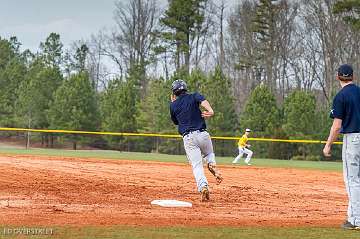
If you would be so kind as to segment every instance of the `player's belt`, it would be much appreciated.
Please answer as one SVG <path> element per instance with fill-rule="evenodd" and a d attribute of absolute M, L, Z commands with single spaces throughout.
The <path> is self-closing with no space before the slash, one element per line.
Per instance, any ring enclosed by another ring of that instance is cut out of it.
<path fill-rule="evenodd" d="M 200 130 L 187 131 L 182 134 L 183 138 L 184 137 L 189 134 L 191 133 L 198 132 L 203 132 L 207 130 L 205 129 L 198 129 Z"/>

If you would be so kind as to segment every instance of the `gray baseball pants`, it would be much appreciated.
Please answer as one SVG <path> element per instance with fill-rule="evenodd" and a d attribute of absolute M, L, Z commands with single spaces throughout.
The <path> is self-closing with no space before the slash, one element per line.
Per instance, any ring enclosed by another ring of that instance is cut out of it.
<path fill-rule="evenodd" d="M 343 167 L 343 172 L 345 184 L 349 200 L 348 207 L 348 220 L 352 225 L 360 226 L 360 133 L 350 133 L 348 134 L 344 134 L 343 143 L 342 153 Z"/>
<path fill-rule="evenodd" d="M 215 155 L 213 151 L 213 147 L 211 139 L 209 133 L 205 131 L 202 132 L 198 131 L 193 131 L 183 137 L 184 146 L 185 150 L 188 160 L 192 167 L 193 172 L 196 182 L 198 191 L 201 192 L 201 189 L 208 186 L 208 182 L 205 176 L 204 172 L 203 163 L 203 159 L 207 163 L 211 163 L 216 164 Z"/>

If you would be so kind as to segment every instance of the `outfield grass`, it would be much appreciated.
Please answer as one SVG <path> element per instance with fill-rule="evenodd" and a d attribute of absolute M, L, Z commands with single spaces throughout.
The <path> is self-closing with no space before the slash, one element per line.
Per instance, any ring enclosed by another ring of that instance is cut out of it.
<path fill-rule="evenodd" d="M 360 232 L 356 231 L 347 231 L 337 228 L 261 228 L 247 227 L 243 228 L 221 227 L 202 228 L 188 227 L 163 227 L 159 228 L 141 227 L 119 226 L 117 227 L 57 227 L 53 228 L 54 235 L 44 236 L 28 236 L 27 238 L 39 238 L 80 239 L 84 238 L 89 239 L 107 238 L 128 239 L 141 239 L 146 238 L 163 239 L 167 238 L 188 239 L 206 238 L 239 239 L 237 238 L 246 239 L 356 239 L 360 238 Z M 2 235 L 3 228 L 0 228 L 0 238 L 25 238 L 27 237 Z"/>
<path fill-rule="evenodd" d="M 28 149 L 14 148 L 0 147 L 0 153 L 4 154 L 23 155 L 45 155 L 54 156 L 75 157 L 92 158 L 115 159 L 122 159 L 141 160 L 150 161 L 171 162 L 186 163 L 187 161 L 185 155 L 172 155 L 149 153 L 143 153 L 123 152 L 108 150 L 72 150 L 50 149 Z M 317 170 L 340 171 L 342 170 L 342 163 L 340 162 L 305 161 L 283 160 L 265 159 L 255 158 L 251 160 L 254 166 L 263 167 L 293 168 L 313 169 Z M 218 164 L 230 165 L 233 159 L 229 157 L 217 157 Z M 236 165 L 244 165 L 243 161 Z"/>

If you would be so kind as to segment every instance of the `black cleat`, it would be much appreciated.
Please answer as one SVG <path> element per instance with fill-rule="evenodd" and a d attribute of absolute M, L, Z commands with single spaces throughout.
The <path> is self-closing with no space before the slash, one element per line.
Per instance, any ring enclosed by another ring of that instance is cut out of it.
<path fill-rule="evenodd" d="M 360 230 L 360 227 L 352 224 L 348 221 L 346 220 L 342 226 L 343 229 L 352 230 Z"/>

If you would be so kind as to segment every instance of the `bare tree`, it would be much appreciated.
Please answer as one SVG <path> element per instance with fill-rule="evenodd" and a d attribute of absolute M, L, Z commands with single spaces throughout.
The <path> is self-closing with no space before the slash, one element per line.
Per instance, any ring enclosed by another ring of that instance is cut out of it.
<path fill-rule="evenodd" d="M 197 28 L 193 38 L 190 43 L 191 61 L 193 68 L 203 68 L 203 72 L 204 71 L 208 72 L 209 68 L 213 69 L 214 62 L 210 62 L 215 58 L 209 57 L 214 52 L 217 56 L 217 51 L 213 49 L 214 47 L 212 39 L 217 36 L 218 28 L 216 21 L 217 13 L 218 7 L 210 0 L 206 2 L 204 14 L 204 20 L 201 26 Z"/>
<path fill-rule="evenodd" d="M 306 77 L 316 77 L 318 84 L 321 88 L 327 102 L 331 101 L 331 97 L 335 90 L 338 86 L 334 80 L 336 69 L 341 63 L 348 62 L 358 65 L 359 60 L 358 59 L 359 53 L 358 34 L 350 29 L 350 27 L 345 24 L 340 16 L 334 15 L 332 10 L 335 0 L 303 0 L 302 11 L 302 18 L 305 25 L 304 33 L 304 44 L 306 52 L 311 51 L 314 55 L 312 61 L 307 62 L 315 72 L 314 72 Z"/>
<path fill-rule="evenodd" d="M 89 70 L 91 74 L 92 78 L 94 78 L 97 83 L 98 81 L 101 88 L 106 88 L 108 81 L 112 78 L 116 77 L 122 79 L 126 71 L 126 65 L 120 53 L 117 51 L 115 41 L 114 43 L 113 33 L 103 29 L 96 34 L 98 35 L 93 35 L 87 44 L 90 50 L 89 53 Z"/>
<path fill-rule="evenodd" d="M 121 79 L 127 73 L 131 66 L 135 66 L 141 70 L 141 76 L 140 83 L 142 88 L 146 89 L 147 79 L 147 73 L 149 65 L 153 63 L 153 59 L 152 48 L 155 41 L 153 34 L 157 26 L 159 15 L 156 0 L 128 0 L 128 2 L 120 1 L 115 2 L 115 9 L 114 13 L 115 27 L 110 30 L 105 29 L 101 31 L 96 35 L 92 36 L 88 44 L 90 51 L 90 66 L 93 78 L 94 77 L 106 87 L 106 83 L 109 78 L 117 77 Z M 116 66 L 117 70 L 108 71 L 109 66 Z"/>
<path fill-rule="evenodd" d="M 281 100 L 283 101 L 289 90 L 293 73 L 291 70 L 291 62 L 294 62 L 298 58 L 295 53 L 296 53 L 298 45 L 298 39 L 295 34 L 296 26 L 295 20 L 298 15 L 299 4 L 295 2 L 293 3 L 286 1 L 282 0 L 277 3 L 278 10 L 276 14 L 275 23 L 274 36 L 273 67 L 272 78 L 276 85 L 277 91 L 279 94 Z"/>
<path fill-rule="evenodd" d="M 134 63 L 141 65 L 146 65 L 149 59 L 152 45 L 154 43 L 154 39 L 152 36 L 158 16 L 158 11 L 156 7 L 156 2 L 153 0 L 132 0 L 125 6 L 120 0 L 115 3 L 116 8 L 114 17 L 117 25 L 117 32 L 113 32 L 113 36 L 118 44 L 118 49 L 122 50 L 121 53 L 125 60 L 130 64 Z"/>
<path fill-rule="evenodd" d="M 204 43 L 205 47 L 205 51 L 202 51 L 203 57 L 199 59 L 203 60 L 203 67 L 207 67 L 213 69 L 215 65 L 220 65 L 223 69 L 225 66 L 225 56 L 226 58 L 225 50 L 225 46 L 226 22 L 225 23 L 227 11 L 226 13 L 227 5 L 225 0 L 220 1 L 215 1 L 209 2 L 207 13 L 208 31 L 206 36 L 204 36 L 206 41 Z"/>
<path fill-rule="evenodd" d="M 252 23 L 255 12 L 255 4 L 251 1 L 243 1 L 242 3 L 237 5 L 235 9 L 228 18 L 228 31 L 227 38 L 225 42 L 225 52 L 227 56 L 225 63 L 228 69 L 227 74 L 231 77 L 234 90 L 235 98 L 237 101 L 237 111 L 241 111 L 250 92 L 250 91 L 255 85 L 260 84 L 261 79 L 258 76 L 261 69 L 256 67 L 254 55 L 256 44 L 252 27 Z"/>
<path fill-rule="evenodd" d="M 329 102 L 333 92 L 337 86 L 333 79 L 337 66 L 341 63 L 352 63 L 356 71 L 360 66 L 359 54 L 360 50 L 359 43 L 360 35 L 344 23 L 341 17 L 333 14 L 332 9 L 335 0 L 303 0 L 299 1 L 281 0 L 272 3 L 267 14 L 271 14 L 271 29 L 265 29 L 267 34 L 265 41 L 259 41 L 259 33 L 254 30 L 254 23 L 258 9 L 258 1 L 242 0 L 233 7 L 225 0 L 208 0 L 202 9 L 204 19 L 201 24 L 194 27 L 193 34 L 189 40 L 189 69 L 198 68 L 206 72 L 211 71 L 215 65 L 221 65 L 223 71 L 232 81 L 234 95 L 237 100 L 238 112 L 241 110 L 251 91 L 256 85 L 264 83 L 269 85 L 277 95 L 278 100 L 282 101 L 292 89 L 321 92 L 323 101 Z M 161 15 L 161 11 L 154 0 L 128 0 L 126 4 L 121 1 L 116 2 L 114 18 L 117 26 L 109 31 L 103 30 L 87 42 L 89 49 L 88 67 L 94 80 L 100 88 L 106 87 L 107 81 L 112 78 L 117 77 L 121 79 L 128 71 L 131 65 L 135 64 L 142 67 L 142 87 L 146 87 L 148 75 L 164 76 L 168 79 L 180 61 L 185 62 L 184 57 L 174 55 L 173 49 L 177 46 L 165 44 L 153 35 L 166 31 L 158 22 Z M 155 46 L 162 46 L 161 54 L 157 55 L 152 54 L 157 51 Z"/>
<path fill-rule="evenodd" d="M 233 80 L 233 85 L 235 89 L 235 94 L 241 109 L 245 102 L 249 93 L 256 85 L 264 83 L 268 85 L 277 95 L 279 100 L 283 100 L 292 86 L 295 72 L 291 69 L 300 56 L 297 52 L 298 41 L 295 36 L 296 24 L 296 18 L 298 14 L 298 4 L 289 2 L 285 0 L 279 1 L 274 6 L 270 5 L 265 9 L 261 9 L 263 15 L 260 19 L 256 17 L 260 10 L 255 1 L 245 1 L 239 3 L 230 16 L 228 22 L 228 36 L 226 42 L 226 49 L 227 59 L 225 64 L 228 68 L 227 72 Z M 265 22 L 260 21 L 269 14 L 273 15 Z"/>
<path fill-rule="evenodd" d="M 219 18 L 220 31 L 219 36 L 219 45 L 220 50 L 219 63 L 222 67 L 223 66 L 225 62 L 225 58 L 224 41 L 224 21 L 225 15 L 224 17 L 225 12 L 225 8 L 226 8 L 224 0 L 222 0 L 219 7 L 219 13 L 220 11 Z"/>

